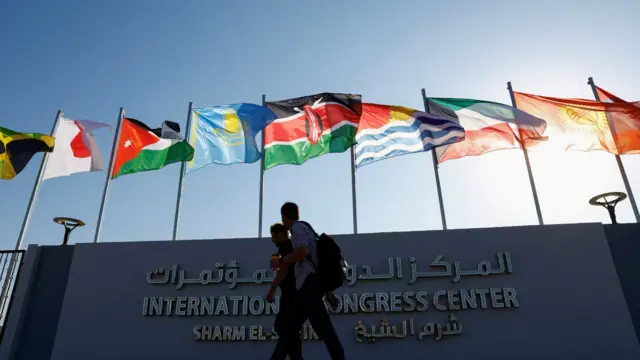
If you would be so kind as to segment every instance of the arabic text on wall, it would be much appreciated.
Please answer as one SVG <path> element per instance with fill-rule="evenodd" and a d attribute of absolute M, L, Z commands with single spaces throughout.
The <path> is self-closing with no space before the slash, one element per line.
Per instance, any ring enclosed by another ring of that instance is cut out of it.
<path fill-rule="evenodd" d="M 374 274 L 369 265 L 348 265 L 346 285 L 337 295 L 340 301 L 336 308 L 327 308 L 334 314 L 346 315 L 380 313 L 384 314 L 397 313 L 453 312 L 465 310 L 518 308 L 520 306 L 515 288 L 509 287 L 442 289 L 430 291 L 382 292 L 349 292 L 350 288 L 364 281 L 383 281 L 408 279 L 406 284 L 413 285 L 424 279 L 449 278 L 452 284 L 458 284 L 464 277 L 484 277 L 492 275 L 510 274 L 514 271 L 510 252 L 498 252 L 495 266 L 489 261 L 480 261 L 475 268 L 468 270 L 461 269 L 460 262 L 443 261 L 445 255 L 438 255 L 427 267 L 429 271 L 421 270 L 415 258 L 391 257 L 387 259 L 387 270 L 381 274 Z M 247 316 L 259 317 L 277 314 L 279 307 L 279 297 L 271 304 L 261 296 L 224 295 L 220 296 L 173 296 L 152 296 L 143 298 L 142 315 L 150 317 L 166 316 L 209 317 Z M 276 274 L 271 270 L 257 269 L 248 277 L 239 277 L 239 262 L 232 260 L 227 263 L 216 263 L 213 270 L 202 270 L 197 277 L 189 277 L 187 271 L 176 264 L 170 269 L 154 269 L 146 275 L 147 283 L 154 285 L 175 285 L 174 289 L 180 291 L 187 285 L 209 285 L 224 284 L 231 291 L 241 284 L 269 284 Z M 374 325 L 366 326 L 359 320 L 354 333 L 355 341 L 372 343 L 383 338 L 403 338 L 415 336 L 419 341 L 432 336 L 437 340 L 444 336 L 461 334 L 462 326 L 451 313 L 449 322 L 441 324 L 429 322 L 424 325 L 421 331 L 416 331 L 413 318 L 392 326 L 382 320 L 377 332 Z M 277 340 L 277 335 L 269 326 L 255 325 L 241 326 L 212 324 L 193 326 L 192 330 L 196 340 Z M 308 340 L 318 339 L 311 326 L 306 325 L 301 332 L 301 338 Z M 409 262 L 409 276 L 405 276 L 403 260 Z M 424 289 L 424 283 L 419 283 L 420 289 Z"/>

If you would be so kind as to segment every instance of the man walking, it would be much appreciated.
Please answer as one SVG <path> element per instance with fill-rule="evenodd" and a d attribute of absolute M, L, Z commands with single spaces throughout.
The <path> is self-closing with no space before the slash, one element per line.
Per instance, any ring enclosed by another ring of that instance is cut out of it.
<path fill-rule="evenodd" d="M 295 203 L 287 202 L 281 208 L 282 224 L 291 231 L 291 242 L 293 246 L 293 252 L 279 260 L 285 266 L 294 264 L 295 281 L 297 290 L 294 307 L 287 318 L 287 326 L 283 335 L 286 347 L 290 355 L 296 348 L 296 338 L 299 339 L 299 333 L 305 321 L 309 319 L 313 329 L 324 342 L 332 359 L 337 360 L 345 359 L 343 347 L 336 333 L 323 301 L 324 294 L 316 271 L 318 260 L 315 231 L 307 224 L 299 221 L 299 209 Z"/>
<path fill-rule="evenodd" d="M 287 314 L 293 311 L 296 289 L 293 265 L 281 265 L 279 260 L 289 254 L 293 251 L 293 247 L 288 236 L 288 232 L 285 226 L 279 222 L 271 226 L 270 231 L 272 240 L 278 249 L 278 253 L 273 255 L 271 261 L 271 267 L 278 270 L 276 276 L 272 283 L 266 298 L 267 302 L 272 302 L 277 288 L 280 287 L 280 298 L 279 309 L 275 319 L 274 328 L 275 332 L 280 336 L 270 360 L 285 360 L 288 350 L 292 359 L 302 359 L 301 350 L 301 341 L 299 335 L 296 339 L 292 339 L 292 343 L 289 349 L 286 348 L 283 336 L 286 331 L 286 318 Z"/>

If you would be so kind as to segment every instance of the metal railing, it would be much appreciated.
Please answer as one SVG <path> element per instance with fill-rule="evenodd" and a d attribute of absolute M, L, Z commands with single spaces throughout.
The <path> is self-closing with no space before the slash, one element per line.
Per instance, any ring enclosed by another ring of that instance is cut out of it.
<path fill-rule="evenodd" d="M 2 289 L 0 295 L 0 343 L 2 340 L 5 329 L 5 323 L 11 308 L 13 298 L 14 298 L 13 292 L 19 277 L 24 258 L 25 250 L 6 250 L 4 251 L 0 251 L 0 283 L 2 283 Z"/>

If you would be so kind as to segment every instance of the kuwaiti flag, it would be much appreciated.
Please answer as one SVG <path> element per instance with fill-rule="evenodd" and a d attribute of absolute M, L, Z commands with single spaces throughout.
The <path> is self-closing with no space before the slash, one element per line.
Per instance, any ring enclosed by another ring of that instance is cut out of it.
<path fill-rule="evenodd" d="M 67 119 L 60 117 L 54 136 L 56 140 L 56 144 L 53 151 L 48 157 L 43 177 L 43 179 L 47 179 L 64 176 L 82 172 L 100 171 L 104 170 L 104 162 L 95 140 L 91 132 L 96 129 L 107 127 L 111 130 L 111 126 L 107 124 L 86 120 L 73 120 Z"/>
<path fill-rule="evenodd" d="M 547 138 L 543 135 L 547 127 L 546 121 L 529 113 L 507 105 L 489 101 L 458 98 L 428 98 L 429 112 L 434 115 L 454 121 L 461 125 L 465 130 L 465 140 L 456 143 L 440 147 L 435 150 L 438 158 L 438 163 L 467 156 L 475 156 L 498 150 L 525 148 Z"/>
<path fill-rule="evenodd" d="M 355 160 L 357 168 L 373 162 L 405 154 L 427 151 L 440 146 L 457 142 L 463 140 L 465 135 L 464 129 L 456 122 L 407 107 L 364 103 L 362 107 L 362 114 L 356 135 Z"/>

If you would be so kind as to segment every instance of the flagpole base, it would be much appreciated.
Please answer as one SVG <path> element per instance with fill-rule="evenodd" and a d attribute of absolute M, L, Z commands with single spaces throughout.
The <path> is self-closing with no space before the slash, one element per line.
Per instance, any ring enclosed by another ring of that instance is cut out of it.
<path fill-rule="evenodd" d="M 70 234 L 75 228 L 85 226 L 85 223 L 81 220 L 72 218 L 64 217 L 56 217 L 52 220 L 56 223 L 64 226 L 65 230 L 62 246 L 67 246 Z"/>
<path fill-rule="evenodd" d="M 602 206 L 608 211 L 612 224 L 617 224 L 615 209 L 616 205 L 627 198 L 626 194 L 622 192 L 609 192 L 594 196 L 589 200 L 589 204 L 595 206 Z"/>

